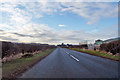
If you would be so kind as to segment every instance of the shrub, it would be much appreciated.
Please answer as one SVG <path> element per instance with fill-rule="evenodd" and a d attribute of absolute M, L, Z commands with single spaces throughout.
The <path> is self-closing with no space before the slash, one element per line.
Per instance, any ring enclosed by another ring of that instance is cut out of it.
<path fill-rule="evenodd" d="M 100 45 L 100 50 L 103 50 L 107 52 L 111 52 L 114 56 L 116 53 L 120 53 L 120 40 L 116 40 L 118 41 L 114 41 L 109 43 L 105 43 Z"/>
<path fill-rule="evenodd" d="M 55 46 L 48 45 L 36 44 L 34 44 L 30 43 L 32 44 L 18 43 L 4 42 L 6 41 L 2 42 L 2 58 L 6 56 L 15 55 L 21 53 L 23 54 L 27 52 L 28 53 L 32 53 L 36 51 L 40 51 L 43 50 L 41 51 L 48 49 L 55 48 Z"/>

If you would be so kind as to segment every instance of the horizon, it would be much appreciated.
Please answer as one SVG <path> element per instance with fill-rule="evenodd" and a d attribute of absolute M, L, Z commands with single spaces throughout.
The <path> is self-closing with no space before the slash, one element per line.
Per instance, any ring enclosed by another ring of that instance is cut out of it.
<path fill-rule="evenodd" d="M 19 42 L 6 41 L 2 40 L 4 41 L 0 41 L 1 42 L 7 42 L 16 43 L 20 44 L 18 43 L 23 44 L 45 44 L 47 43 L 37 43 L 35 42 L 31 43 Z M 73 45 L 80 45 L 80 43 L 76 44 L 66 43 L 64 43 L 62 44 L 68 45 L 66 44 Z M 120 38 L 120 37 L 115 37 L 117 38 L 112 38 L 104 40 L 101 41 L 105 41 L 108 40 L 113 39 Z M 60 45 L 63 43 L 59 43 L 57 44 L 48 44 L 49 45 L 53 45 L 58 46 L 56 45 Z M 86 43 L 89 44 L 94 44 L 96 40 L 95 39 L 93 43 Z M 101 39 L 96 39 L 99 40 Z M 118 39 L 118 40 L 119 40 L 120 39 Z M 82 43 L 81 42 L 81 44 L 82 44 Z M 83 42 L 83 44 L 84 44 L 84 43 Z"/>
<path fill-rule="evenodd" d="M 87 40 L 89 44 L 90 43 L 94 43 L 94 41 L 98 39 L 105 40 L 119 37 L 118 32 L 118 3 L 116 2 L 88 2 L 90 3 L 82 2 L 34 2 L 17 2 L 11 3 L 13 2 L 6 3 L 8 2 L 2 2 L 0 8 L 1 8 L 0 12 L 1 16 L 0 25 L 0 40 L 2 41 L 6 41 L 22 43 L 37 43 L 55 45 L 63 43 L 74 44 L 78 44 Z"/>

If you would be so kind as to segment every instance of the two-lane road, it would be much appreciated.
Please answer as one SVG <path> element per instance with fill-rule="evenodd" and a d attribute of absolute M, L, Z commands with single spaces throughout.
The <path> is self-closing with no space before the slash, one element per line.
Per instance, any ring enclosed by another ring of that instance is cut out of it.
<path fill-rule="evenodd" d="M 116 61 L 106 59 L 99 57 L 94 56 L 87 54 L 75 51 L 66 49 L 64 48 L 58 48 L 55 50 L 49 55 L 44 59 L 42 60 L 37 64 L 29 70 L 23 73 L 20 77 L 21 78 L 118 78 L 118 62 Z"/>

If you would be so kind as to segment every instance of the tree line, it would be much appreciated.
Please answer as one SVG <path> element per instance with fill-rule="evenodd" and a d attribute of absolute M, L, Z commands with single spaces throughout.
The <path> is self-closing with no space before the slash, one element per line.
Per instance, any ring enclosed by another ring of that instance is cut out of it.
<path fill-rule="evenodd" d="M 46 45 L 40 44 L 33 44 L 29 43 L 31 44 L 19 43 L 15 43 L 2 41 L 2 58 L 6 56 L 15 55 L 20 53 L 24 54 L 25 53 L 32 53 L 38 51 L 43 51 L 47 49 L 51 49 L 57 47 L 53 45 L 48 45 L 44 44 Z"/>

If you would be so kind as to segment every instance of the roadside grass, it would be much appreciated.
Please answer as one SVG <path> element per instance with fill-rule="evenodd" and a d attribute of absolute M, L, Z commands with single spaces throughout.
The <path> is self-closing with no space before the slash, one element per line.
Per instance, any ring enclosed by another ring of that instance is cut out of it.
<path fill-rule="evenodd" d="M 53 49 L 49 49 L 47 50 L 36 54 L 32 57 L 28 58 L 21 58 L 10 61 L 2 64 L 2 77 L 5 78 L 14 78 L 19 74 L 23 72 L 34 65 L 35 64 L 48 55 L 55 50 L 55 48 Z"/>
<path fill-rule="evenodd" d="M 120 56 L 116 56 L 112 55 L 102 52 L 90 50 L 82 49 L 71 48 L 67 48 L 69 49 L 81 52 L 86 53 L 93 55 L 98 56 L 105 58 L 112 59 L 113 60 L 120 61 Z"/>

